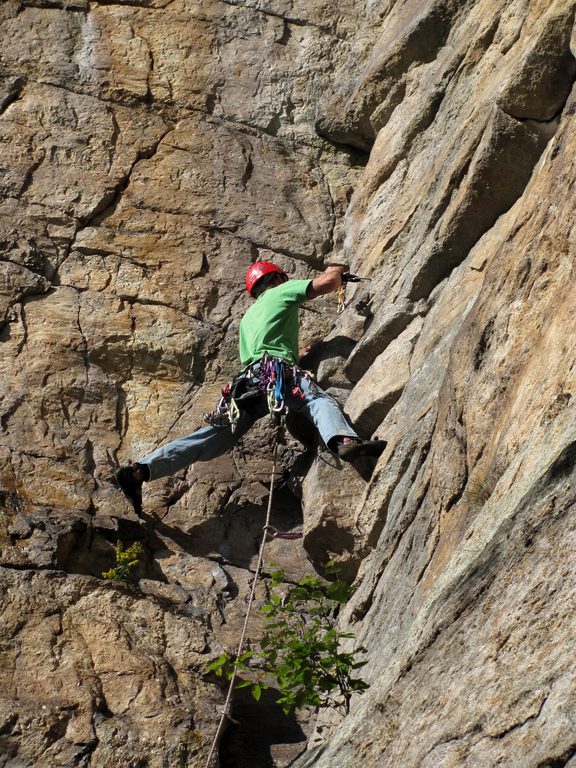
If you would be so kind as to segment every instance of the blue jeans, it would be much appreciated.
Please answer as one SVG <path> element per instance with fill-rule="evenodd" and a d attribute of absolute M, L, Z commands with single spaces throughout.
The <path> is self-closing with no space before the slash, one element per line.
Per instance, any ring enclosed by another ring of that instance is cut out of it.
<path fill-rule="evenodd" d="M 137 462 L 148 466 L 151 480 L 171 475 L 199 461 L 207 461 L 222 455 L 232 448 L 253 425 L 258 420 L 269 413 L 266 398 L 262 395 L 261 400 L 247 410 L 242 411 L 234 432 L 227 426 L 209 426 L 201 428 L 186 437 L 176 439 L 162 446 Z M 285 395 L 285 404 L 291 411 L 301 413 L 309 418 L 316 427 L 323 441 L 329 449 L 333 449 L 331 442 L 335 437 L 345 437 L 358 438 L 344 417 L 337 402 L 315 384 L 303 377 L 298 382 L 304 397 L 293 396 L 288 390 Z"/>

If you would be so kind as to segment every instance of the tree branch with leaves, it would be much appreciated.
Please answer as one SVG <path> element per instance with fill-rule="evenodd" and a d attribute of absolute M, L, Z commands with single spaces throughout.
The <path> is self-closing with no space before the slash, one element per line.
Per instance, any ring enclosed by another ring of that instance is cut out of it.
<path fill-rule="evenodd" d="M 263 689 L 276 685 L 280 695 L 277 701 L 287 715 L 293 710 L 308 706 L 320 708 L 332 707 L 348 713 L 352 693 L 363 693 L 369 686 L 355 673 L 367 663 L 358 657 L 367 650 L 362 647 L 347 652 L 342 649 L 342 642 L 354 635 L 337 631 L 334 625 L 337 608 L 351 597 L 351 587 L 342 580 L 327 582 L 317 577 L 307 576 L 295 584 L 287 585 L 285 573 L 281 569 L 271 573 L 268 599 L 259 611 L 266 617 L 266 626 L 257 650 L 246 651 L 235 659 L 225 652 L 206 669 L 229 679 L 235 674 L 245 677 L 237 687 L 249 687 L 255 699 L 259 700 Z M 325 566 L 327 574 L 337 578 L 337 569 L 332 561 Z"/>

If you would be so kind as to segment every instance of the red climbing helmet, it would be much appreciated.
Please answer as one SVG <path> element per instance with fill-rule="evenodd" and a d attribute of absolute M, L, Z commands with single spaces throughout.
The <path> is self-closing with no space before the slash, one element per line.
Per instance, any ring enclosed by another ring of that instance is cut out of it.
<path fill-rule="evenodd" d="M 250 295 L 253 295 L 254 288 L 261 278 L 272 273 L 278 273 L 286 280 L 289 278 L 285 271 L 273 263 L 265 261 L 259 261 L 250 266 L 246 274 L 246 287 Z"/>

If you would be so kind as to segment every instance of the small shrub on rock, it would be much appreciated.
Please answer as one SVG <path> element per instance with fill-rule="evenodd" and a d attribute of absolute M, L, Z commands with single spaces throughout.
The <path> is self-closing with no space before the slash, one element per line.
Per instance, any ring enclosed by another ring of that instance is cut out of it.
<path fill-rule="evenodd" d="M 136 542 L 124 549 L 122 542 L 118 541 L 116 548 L 116 565 L 107 571 L 102 573 L 102 578 L 108 580 L 119 581 L 123 581 L 127 579 L 131 571 L 138 565 L 139 560 L 143 553 L 143 548 L 141 542 Z"/>
<path fill-rule="evenodd" d="M 235 659 L 225 652 L 207 670 L 230 679 L 237 674 L 248 676 L 237 687 L 249 687 L 255 699 L 259 700 L 262 690 L 271 686 L 273 680 L 280 694 L 277 702 L 286 714 L 293 710 L 308 706 L 319 708 L 332 707 L 348 712 L 352 693 L 361 693 L 369 687 L 356 673 L 366 662 L 358 659 L 367 650 L 361 647 L 349 652 L 342 650 L 342 641 L 354 636 L 335 630 L 334 619 L 337 608 L 349 599 L 351 592 L 349 585 L 340 580 L 325 582 L 317 577 L 307 576 L 295 585 L 287 585 L 284 571 L 278 570 L 271 574 L 269 598 L 260 610 L 266 616 L 266 628 L 257 651 L 248 650 Z M 336 575 L 333 562 L 326 566 L 332 576 Z"/>

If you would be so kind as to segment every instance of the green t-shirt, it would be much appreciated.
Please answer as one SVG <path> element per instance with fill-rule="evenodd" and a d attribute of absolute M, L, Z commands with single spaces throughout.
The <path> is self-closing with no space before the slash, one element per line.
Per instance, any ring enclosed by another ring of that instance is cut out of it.
<path fill-rule="evenodd" d="M 298 311 L 299 305 L 307 299 L 307 290 L 312 280 L 289 280 L 281 285 L 265 290 L 248 309 L 241 320 L 239 331 L 239 351 L 242 364 L 247 366 L 261 359 L 265 352 L 274 357 L 278 357 L 290 363 L 297 363 L 299 355 L 299 325 Z"/>

